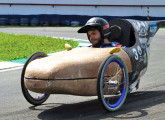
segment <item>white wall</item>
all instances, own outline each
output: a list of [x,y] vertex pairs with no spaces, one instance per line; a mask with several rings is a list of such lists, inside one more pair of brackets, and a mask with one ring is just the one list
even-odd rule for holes
[[[147,16],[147,7],[122,7],[102,6],[96,6],[98,7],[92,6],[56,6],[38,5],[0,5],[0,15],[26,15],[48,14],[52,14],[71,15],[85,15],[98,16],[102,15],[109,16]],[[165,5],[165,0],[1,0],[0,3],[29,3],[48,4],[81,4],[100,5]],[[161,17],[165,17],[165,7],[150,7],[150,16]]]
[[54,4],[104,4],[119,5],[160,5],[164,4],[165,6],[165,0],[0,0],[0,3],[39,3]]
[[[10,15],[14,14],[25,15],[45,14],[53,14],[70,15],[89,15],[96,16],[94,15],[116,16],[131,16],[135,15],[140,16],[146,16],[147,14],[147,12],[146,7],[140,8],[142,7],[106,7],[100,6],[96,7],[82,6],[53,6],[55,7],[49,6],[42,6],[18,5],[14,5],[10,7],[11,6],[5,5],[0,5],[0,14],[3,15]],[[165,8],[162,9],[165,10]],[[158,9],[157,7],[156,9]],[[156,13],[155,11],[154,13]]]

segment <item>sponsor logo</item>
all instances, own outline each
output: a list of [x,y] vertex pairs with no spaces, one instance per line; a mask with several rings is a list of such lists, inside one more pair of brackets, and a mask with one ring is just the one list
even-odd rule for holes
[[158,24],[154,23],[150,25],[150,36],[154,36],[157,30],[157,25]]

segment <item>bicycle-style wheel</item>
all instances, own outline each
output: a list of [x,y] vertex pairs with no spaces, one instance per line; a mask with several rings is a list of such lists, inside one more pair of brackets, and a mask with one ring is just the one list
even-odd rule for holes
[[105,109],[105,110],[110,111],[115,111],[119,109],[123,104],[126,98],[128,89],[128,82],[129,80],[128,75],[127,68],[122,58],[116,55],[112,55],[105,59],[105,60],[101,65],[98,73],[97,90],[98,98],[101,103]]
[[40,105],[48,99],[49,95],[50,94],[44,93],[39,93],[33,92],[27,89],[24,82],[24,77],[26,70],[27,65],[32,61],[36,59],[39,59],[47,56],[45,53],[41,52],[37,52],[33,54],[27,59],[27,60],[23,68],[21,76],[21,84],[22,92],[26,100],[30,103],[34,105]]

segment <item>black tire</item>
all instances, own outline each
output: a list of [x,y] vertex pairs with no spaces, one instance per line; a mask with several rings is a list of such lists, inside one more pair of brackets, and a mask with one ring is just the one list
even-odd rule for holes
[[[128,89],[129,81],[128,75],[127,68],[122,58],[116,55],[111,55],[104,60],[99,69],[97,81],[97,90],[98,98],[102,105],[105,110],[110,111],[115,111],[119,109],[123,104],[126,98]],[[111,73],[107,71],[111,71],[111,69],[112,69],[116,70],[112,72]],[[111,66],[112,64],[113,66],[113,67]]]
[[21,84],[22,92],[26,100],[31,104],[36,105],[40,105],[46,101],[48,99],[49,95],[50,94],[43,93],[43,95],[41,97],[35,98],[30,94],[30,92],[33,93],[37,94],[39,93],[32,92],[25,87],[24,78],[25,73],[27,65],[32,61],[38,58],[44,57],[48,56],[44,53],[42,52],[37,52],[33,54],[29,57],[24,65],[21,76]]

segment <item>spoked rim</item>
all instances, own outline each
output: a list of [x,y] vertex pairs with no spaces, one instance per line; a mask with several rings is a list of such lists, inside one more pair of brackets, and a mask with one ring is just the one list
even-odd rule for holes
[[[102,86],[106,83],[103,81],[102,82],[101,93],[105,101],[108,106],[114,108],[118,106],[120,104],[121,104],[122,101],[124,97],[126,89],[125,84],[126,81],[125,80],[122,82],[124,83],[117,83],[118,82],[118,80],[114,82],[115,83],[116,82],[116,84],[111,83],[108,85],[111,87],[116,87],[114,88],[121,86],[122,84],[123,88],[122,89],[122,93],[120,97],[119,96],[119,100],[116,100],[118,101],[114,103],[116,104],[111,104],[110,101],[110,96],[108,100],[108,102],[106,99],[103,91],[104,87]],[[120,61],[119,61],[115,59],[111,61],[106,65],[106,66],[104,70],[103,75],[104,75],[106,69],[110,63],[115,62],[117,62],[120,66],[121,67],[119,71],[117,69],[116,73],[110,80],[115,78],[115,76],[116,78],[118,74],[121,70],[123,72],[121,73],[124,73],[124,68]],[[123,74],[123,76],[124,79],[125,79],[125,74]],[[104,80],[104,76],[103,77],[102,75],[102,80]],[[117,91],[117,92],[121,92],[121,91]],[[109,90],[108,88],[107,93]],[[118,84],[119,85],[115,85],[117,84]],[[112,89],[114,92],[113,88]],[[112,94],[114,94],[113,92]]]
[[[124,102],[127,94],[128,86],[128,75],[125,63],[124,62],[121,58],[115,55],[108,57],[103,63],[99,71],[98,82],[99,85],[97,91],[98,89],[98,97],[102,104],[105,109],[109,111],[114,111],[120,108]],[[114,69],[112,70],[116,72],[112,75],[107,75],[107,71],[110,69]],[[115,63],[116,67],[114,68],[109,66],[113,64],[114,65]]]

